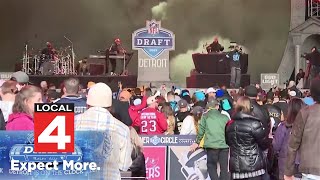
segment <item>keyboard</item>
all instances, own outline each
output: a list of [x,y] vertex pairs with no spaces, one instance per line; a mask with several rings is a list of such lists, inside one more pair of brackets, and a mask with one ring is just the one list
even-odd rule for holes
[[[104,55],[89,55],[89,58],[94,59],[104,59],[107,57]],[[116,59],[124,59],[124,55],[109,55],[109,58]]]

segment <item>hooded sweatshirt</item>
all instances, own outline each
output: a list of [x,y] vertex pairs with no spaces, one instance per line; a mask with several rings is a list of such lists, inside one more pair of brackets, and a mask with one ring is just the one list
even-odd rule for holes
[[15,114],[10,114],[8,120],[6,127],[6,130],[14,130],[18,131],[23,130],[27,131],[30,130],[34,130],[34,124],[33,119],[29,114],[23,113],[13,113]]

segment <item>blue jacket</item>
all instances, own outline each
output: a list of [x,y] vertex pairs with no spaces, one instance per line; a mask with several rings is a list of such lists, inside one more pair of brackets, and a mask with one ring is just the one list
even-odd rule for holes
[[73,103],[75,106],[75,115],[81,114],[82,113],[87,110],[86,98],[79,96],[67,96],[56,100],[54,103]]

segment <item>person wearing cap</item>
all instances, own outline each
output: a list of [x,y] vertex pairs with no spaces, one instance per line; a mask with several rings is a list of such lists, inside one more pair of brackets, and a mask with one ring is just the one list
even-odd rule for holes
[[227,90],[219,89],[216,93],[216,98],[220,103],[220,108],[221,112],[225,114],[228,113],[228,116],[230,120],[230,114],[232,113],[233,109],[233,100],[230,95],[229,95]]
[[184,121],[185,120],[188,118],[190,120],[192,117],[189,110],[187,101],[183,99],[182,98],[179,102],[178,100],[177,107],[178,105],[178,110],[176,114],[175,115],[176,119],[175,126],[174,134],[180,134],[181,132],[181,128]]
[[315,102],[312,97],[306,96],[308,97],[306,97],[302,99],[305,104],[309,106],[316,104],[315,103]]
[[87,100],[88,110],[81,114],[75,116],[75,131],[97,131],[108,132],[112,147],[110,154],[104,163],[103,170],[103,179],[112,180],[120,180],[121,178],[120,171],[127,171],[132,163],[131,155],[132,151],[132,147],[129,127],[124,124],[113,116],[110,112],[112,109],[112,92],[109,86],[104,83],[97,83],[90,88],[87,96]]
[[[245,88],[245,96],[249,98],[252,109],[252,114],[255,118],[259,120],[262,125],[264,129],[264,133],[265,138],[270,139],[271,139],[270,134],[272,134],[271,121],[268,110],[267,111],[266,107],[259,105],[257,101],[258,95],[258,88],[257,90],[256,86],[250,85]],[[266,161],[268,152],[268,150],[265,150],[263,153],[265,161]],[[268,173],[266,172],[262,175],[264,179],[265,178],[268,179],[270,178]],[[266,147],[270,147],[271,145],[271,140],[269,141],[264,141],[268,143],[270,144],[265,144]]]
[[290,81],[287,88],[289,92],[292,91],[293,91],[297,94],[295,96],[299,98],[302,98],[302,93],[297,87],[295,81]]
[[288,92],[289,96],[289,100],[291,100],[293,98],[298,98],[297,95],[296,91],[290,91]]
[[173,91],[169,91],[167,94],[166,98],[168,103],[170,103],[170,105],[174,112],[177,112],[179,109],[177,105],[176,96],[174,92]]
[[238,88],[240,87],[241,75],[241,66],[240,61],[241,53],[238,45],[235,45],[235,48],[230,51],[226,56],[229,60],[230,58],[230,66],[231,72],[230,87],[233,88]]
[[251,85],[250,85],[245,88],[245,96],[249,98],[251,103],[253,107],[253,115],[260,120],[263,125],[263,126],[267,131],[265,132],[269,132],[265,135],[268,136],[271,128],[271,122],[268,110],[267,111],[266,107],[262,106],[257,103],[258,91],[258,90],[255,86]]
[[128,110],[129,115],[132,121],[132,126],[135,128],[137,132],[140,132],[140,125],[141,127],[140,120],[140,111],[147,107],[147,96],[143,96],[141,100],[141,98],[137,98],[131,101],[130,106]]
[[193,103],[191,101],[190,93],[189,90],[186,89],[181,91],[181,96],[180,94],[181,99],[185,99],[188,103],[189,104]]
[[124,55],[125,53],[126,59],[125,66],[127,65],[133,54],[133,53],[126,52],[126,51],[123,47],[120,39],[118,38],[117,37],[114,41],[114,42],[110,47],[110,48],[106,50],[106,75],[108,72],[108,59],[110,60],[111,66],[111,75],[116,75],[115,70],[116,72],[117,59],[113,58],[109,58],[109,55]]
[[79,79],[75,78],[69,78],[64,81],[63,94],[63,96],[55,101],[53,102],[56,103],[73,103],[75,106],[75,115],[80,114],[87,110],[86,98],[83,97],[78,94],[79,88],[79,83],[80,85]]
[[[207,164],[209,175],[211,179],[220,179],[227,180],[229,179],[228,166],[228,160],[229,148],[226,143],[225,132],[225,127],[228,121],[229,121],[228,117],[220,113],[219,108],[220,104],[217,100],[213,99],[208,102],[206,107],[207,111],[203,113],[199,126],[199,131],[196,138],[196,142],[190,146],[191,151],[195,151],[199,146],[201,141],[205,136],[203,148],[206,149],[207,155]],[[218,162],[220,165],[220,177],[218,177],[217,168]]]
[[190,115],[185,118],[181,126],[180,135],[197,135],[198,131],[198,125],[203,113],[203,108],[199,106],[194,106],[190,112]]
[[158,110],[158,103],[157,98],[160,94],[160,92],[157,92],[156,94],[147,98],[147,108],[143,109],[140,113],[139,117],[140,129],[140,134],[147,135],[151,135],[162,134],[167,130],[168,124],[167,125],[167,120],[164,114],[159,111]]
[[200,106],[204,108],[206,107],[205,95],[203,91],[196,91],[194,94],[193,99],[192,97],[194,105],[195,106]]
[[273,104],[274,100],[274,93],[272,92],[268,92],[266,98],[267,100],[265,105],[264,106],[268,111],[269,115],[271,119],[272,135],[275,132],[279,124],[284,120],[284,116],[283,113],[280,108],[276,106]]
[[280,91],[279,96],[279,101],[273,104],[276,106],[280,108],[283,113],[285,118],[289,115],[287,114],[288,110],[288,102],[287,102],[289,97],[287,89],[284,89]]
[[30,84],[29,81],[29,77],[26,73],[21,71],[16,71],[18,72],[14,72],[12,75],[10,80],[16,81],[18,83],[18,87],[17,85],[19,92],[20,90],[20,89],[29,84]]
[[319,119],[320,113],[320,79],[316,78],[311,82],[310,90],[311,92],[311,96],[316,103],[314,105],[303,108],[299,111],[292,125],[292,129],[290,133],[289,140],[287,148],[287,154],[285,163],[284,174],[284,180],[293,180],[295,172],[296,158],[298,154],[300,158],[299,171],[303,175],[302,179],[307,179],[316,180],[320,179],[320,147],[320,138],[319,131],[320,123]]
[[216,94],[217,90],[212,87],[211,87],[207,89],[206,93],[208,98],[212,97],[215,98],[216,98]]

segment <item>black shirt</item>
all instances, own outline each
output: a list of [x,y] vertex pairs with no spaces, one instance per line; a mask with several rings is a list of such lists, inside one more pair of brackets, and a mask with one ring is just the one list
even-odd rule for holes
[[296,76],[296,84],[298,84],[300,80],[304,78],[305,74],[305,72],[301,72],[303,73],[298,73]]
[[113,114],[115,118],[119,120],[123,123],[128,126],[131,126],[132,124],[132,120],[129,114],[129,112],[128,110],[130,105],[129,102],[125,102],[117,100],[118,99],[113,99]]
[[119,54],[120,52],[120,45],[118,45],[114,43],[114,45],[113,43],[109,50],[109,53],[112,54]]
[[235,50],[236,51],[231,51],[226,55],[228,59],[232,60],[230,62],[230,67],[234,67],[239,68],[241,67],[240,61],[241,53]]
[[316,66],[320,66],[320,55],[319,51],[315,50],[317,51],[312,52],[308,54],[307,53],[305,58],[308,60],[309,60],[310,64]]
[[222,45],[218,43],[220,42],[214,42],[210,44],[207,49],[208,51],[208,53],[213,52],[219,52],[223,50],[223,46],[220,46]]
[[49,56],[54,55],[54,50],[51,48],[45,47],[47,48],[45,48],[40,52],[44,55]]
[[282,100],[278,101],[280,102],[274,103],[275,106],[279,107],[284,114],[285,117],[287,117],[288,109],[288,103],[286,101]]

